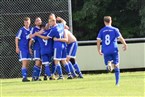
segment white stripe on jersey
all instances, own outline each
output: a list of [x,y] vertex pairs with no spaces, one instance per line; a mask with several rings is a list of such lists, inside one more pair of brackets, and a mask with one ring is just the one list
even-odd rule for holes
[[33,27],[30,32],[30,34],[32,34],[34,29]]
[[51,29],[49,33],[48,33],[47,37],[51,38],[53,38],[48,35],[51,35],[49,34],[53,32],[52,31]]
[[21,39],[22,30],[21,29],[18,33],[18,36],[15,38]]
[[72,45],[70,50],[69,55],[71,55],[74,48],[75,43],[72,44],[74,45]]
[[55,47],[54,52],[54,58],[56,58],[56,51],[57,49]]

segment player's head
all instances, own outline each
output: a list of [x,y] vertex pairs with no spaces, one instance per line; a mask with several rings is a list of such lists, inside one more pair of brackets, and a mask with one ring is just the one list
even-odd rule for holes
[[35,20],[35,24],[36,26],[40,26],[42,23],[42,21],[40,17],[36,17]]
[[50,13],[49,15],[49,19],[56,19],[56,17],[54,13]]
[[48,22],[50,26],[52,26],[56,25],[56,19],[52,18],[51,20],[50,18]]
[[112,20],[111,16],[104,16],[104,24],[107,25],[111,25],[112,24]]
[[23,21],[24,21],[24,26],[29,27],[31,22],[31,21],[29,17],[25,17]]

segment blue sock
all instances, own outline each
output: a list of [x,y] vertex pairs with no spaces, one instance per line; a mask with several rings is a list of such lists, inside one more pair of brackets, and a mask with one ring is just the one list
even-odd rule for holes
[[66,70],[66,71],[68,74],[69,76],[71,73],[71,72],[68,64],[65,64],[64,66]]
[[50,77],[51,75],[50,69],[49,65],[45,65],[45,74]]
[[39,77],[40,73],[40,67],[39,67],[35,65],[34,64],[33,71],[32,78],[36,78],[37,79]]
[[62,69],[60,65],[58,63],[56,66],[56,69],[60,77],[62,77],[63,76],[62,71]]
[[120,69],[118,68],[113,69],[115,70],[115,73],[116,85],[119,84],[120,74]]
[[82,77],[82,74],[78,65],[79,64],[75,64],[73,65],[76,71],[79,75],[80,76]]
[[21,69],[22,73],[22,76],[25,80],[27,77],[27,68],[23,68]]
[[76,76],[76,75],[75,71],[71,62],[68,63],[68,64],[71,72],[74,77]]
[[53,75],[56,71],[56,67],[53,61],[52,66],[52,73]]

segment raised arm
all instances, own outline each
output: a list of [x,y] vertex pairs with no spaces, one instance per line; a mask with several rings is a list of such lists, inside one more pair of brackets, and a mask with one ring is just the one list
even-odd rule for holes
[[59,21],[65,25],[66,25],[66,21],[60,17],[55,18],[58,20],[56,21]]

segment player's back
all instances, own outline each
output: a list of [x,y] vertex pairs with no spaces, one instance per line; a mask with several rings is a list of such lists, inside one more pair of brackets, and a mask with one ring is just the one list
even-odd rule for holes
[[105,26],[105,27],[101,29],[98,37],[101,38],[102,42],[102,51],[104,54],[108,54],[117,53],[118,51],[118,49],[117,38],[121,36],[121,35],[118,29],[114,27],[110,26]]
[[64,30],[68,37],[68,44],[72,43],[73,42],[77,41],[76,37],[68,30],[66,29]]
[[[59,23],[54,27],[52,27],[49,35],[50,37],[55,38],[53,37],[60,38],[64,38],[64,25],[60,23]],[[59,41],[54,41],[54,48],[57,47],[57,48],[60,47],[65,47],[66,43]]]
[[[41,53],[42,55],[47,54],[52,54],[53,52],[53,40],[51,38],[47,40],[45,40],[41,38],[37,37],[40,45]],[[50,32],[50,28],[49,30],[45,30],[45,32],[41,35],[43,36],[47,36]]]

